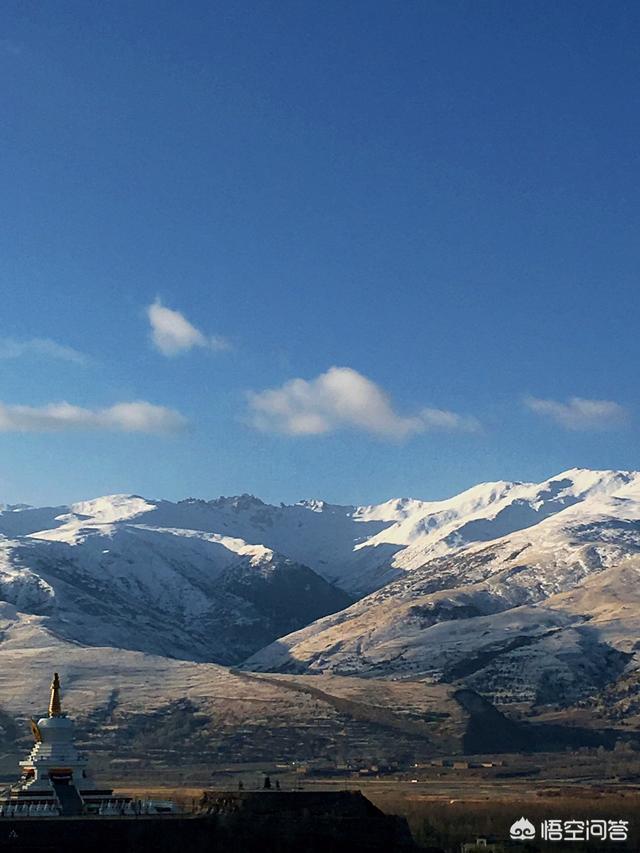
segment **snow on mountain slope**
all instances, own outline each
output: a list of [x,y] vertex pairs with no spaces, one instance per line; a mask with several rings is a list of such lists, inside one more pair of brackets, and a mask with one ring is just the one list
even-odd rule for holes
[[640,559],[623,559],[616,565],[586,579],[584,583],[566,592],[556,594],[546,601],[546,606],[566,613],[585,616],[590,627],[597,631],[600,637],[613,647],[628,654],[633,654],[636,658],[640,657]]
[[[566,604],[548,605],[553,597],[579,588],[592,576],[619,567],[640,550],[640,473],[573,469],[538,484],[503,482],[481,484],[442,502],[398,499],[377,505],[350,508],[311,500],[290,506],[270,506],[251,496],[172,502],[118,494],[54,508],[6,508],[0,514],[0,597],[27,613],[44,615],[51,630],[73,642],[113,646],[190,659],[235,663],[257,651],[249,664],[255,668],[454,680],[458,677],[497,685],[514,660],[526,661],[523,685],[511,693],[535,698],[543,688],[541,661],[577,686],[580,658],[592,663],[583,685],[596,683],[605,664],[614,669],[624,663],[631,647],[626,616],[618,627],[620,639]],[[343,589],[369,595],[344,611],[352,599],[330,582],[335,578]],[[607,665],[608,649],[615,653]]]
[[14,512],[0,512],[0,534],[11,537],[47,533],[52,530],[59,530],[59,538],[74,537],[78,529],[97,524],[116,524],[141,523],[151,528],[195,530],[223,535],[262,545],[309,566],[329,580],[339,575],[352,554],[354,545],[393,523],[399,515],[391,509],[374,513],[375,517],[369,518],[364,508],[334,506],[320,501],[306,501],[290,506],[270,506],[249,495],[206,501],[190,499],[176,503],[161,500],[149,501],[138,496],[112,495],[61,507],[38,510],[29,508]]
[[[325,672],[373,677],[416,678],[449,681],[460,680],[500,701],[550,701],[551,696],[577,697],[618,676],[626,666],[638,666],[640,603],[635,588],[640,557],[640,496],[637,477],[626,475],[593,485],[583,476],[580,488],[591,491],[588,499],[574,501],[575,494],[564,495],[565,484],[555,492],[567,507],[535,524],[490,542],[478,542],[430,561],[346,609],[280,640],[250,658],[244,666],[258,671]],[[615,494],[608,493],[613,481]]]
[[428,559],[445,554],[475,542],[489,541],[532,526],[572,505],[607,496],[631,485],[636,487],[640,481],[638,475],[625,472],[588,471],[574,468],[540,484],[531,484],[502,482],[481,484],[449,500],[429,505],[426,514],[419,513],[369,539],[366,545],[370,547],[385,543],[401,544],[407,546],[393,561],[393,567],[412,569],[424,564]]
[[[220,500],[200,507],[202,523],[218,530],[221,521],[226,531],[250,541],[259,541],[309,566],[354,595],[362,595],[379,588],[435,557],[455,552],[476,542],[489,541],[532,526],[570,506],[595,501],[629,487],[638,489],[640,477],[638,473],[573,469],[539,484],[501,482],[480,484],[450,499],[429,502],[405,499],[364,507],[344,507],[315,502],[306,502],[290,507],[270,507],[250,498]],[[163,516],[159,506],[148,523],[157,523]]]
[[362,596],[419,567],[436,557],[454,553],[475,543],[490,541],[529,527],[573,505],[592,504],[609,495],[638,490],[639,473],[573,469],[539,484],[500,482],[481,484],[451,498],[438,501],[395,499],[382,504],[358,507],[333,505],[320,501],[304,501],[294,505],[271,506],[249,495],[205,501],[191,499],[175,503],[125,495],[112,495],[63,507],[0,513],[0,532],[12,538],[58,528],[61,536],[73,534],[74,529],[93,524],[143,524],[151,528],[196,530],[227,536],[262,545],[308,567],[355,596]]
[[156,505],[136,495],[129,495],[118,494],[97,498],[93,500],[74,503],[70,508],[70,515],[103,523],[122,521],[131,519],[154,510]]
[[210,660],[233,664],[279,635],[351,603],[347,596],[310,570],[260,545],[252,546],[241,540],[195,531],[154,529],[132,524],[79,524],[76,520],[52,530],[14,540],[0,540],[0,597],[25,612],[46,615],[48,627],[60,636],[86,645],[107,645],[196,660]]

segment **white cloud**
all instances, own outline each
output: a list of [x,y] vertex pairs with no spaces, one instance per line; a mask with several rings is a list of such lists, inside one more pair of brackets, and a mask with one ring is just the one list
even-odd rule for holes
[[88,361],[84,354],[73,348],[47,338],[34,338],[20,341],[12,338],[0,338],[0,359],[19,359],[31,355],[41,356],[50,359],[64,360],[78,364],[84,364]]
[[360,429],[386,438],[399,439],[431,429],[462,430],[474,429],[477,425],[476,420],[462,417],[452,412],[438,409],[424,409],[415,416],[402,416],[395,411],[386,393],[371,380],[354,370],[346,367],[333,367],[311,381],[297,378],[286,382],[282,387],[248,394],[252,425],[260,430],[277,432],[295,436],[324,434],[346,427]]
[[575,430],[601,429],[614,428],[621,425],[627,420],[628,414],[624,407],[614,401],[588,399],[577,397],[571,397],[565,402],[543,399],[532,397],[527,397],[524,402],[529,409],[552,420],[568,429]]
[[479,421],[475,418],[470,416],[465,416],[446,410],[431,408],[423,408],[420,413],[420,418],[426,429],[432,429],[455,430],[471,432],[479,430],[480,425]]
[[148,306],[147,313],[151,328],[152,340],[156,348],[166,356],[172,356],[196,347],[207,348],[213,350],[224,350],[229,348],[228,342],[220,336],[207,336],[188,321],[184,315],[161,304],[160,300],[156,300],[152,305]]
[[0,404],[0,432],[43,432],[77,430],[101,430],[127,432],[158,433],[174,432],[185,426],[186,420],[181,414],[174,410],[144,401],[118,403],[108,408],[98,409],[89,409],[62,402],[39,407]]

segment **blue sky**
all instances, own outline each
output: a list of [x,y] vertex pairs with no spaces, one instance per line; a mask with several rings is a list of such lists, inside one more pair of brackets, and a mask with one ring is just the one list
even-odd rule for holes
[[640,5],[626,2],[245,2],[140,2],[27,4],[10,0],[3,7],[0,40],[2,158],[0,162],[0,501],[61,502],[115,491],[176,498],[250,492],[272,501],[320,497],[336,502],[374,502],[393,496],[440,497],[489,479],[539,479],[572,466],[638,468],[638,329],[640,76],[637,69]]

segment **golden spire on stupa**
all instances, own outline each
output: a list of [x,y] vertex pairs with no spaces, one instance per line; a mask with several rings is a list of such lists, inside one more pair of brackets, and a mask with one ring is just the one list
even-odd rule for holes
[[60,681],[57,671],[54,675],[51,687],[51,691],[49,707],[49,717],[58,717],[62,715],[60,693]]

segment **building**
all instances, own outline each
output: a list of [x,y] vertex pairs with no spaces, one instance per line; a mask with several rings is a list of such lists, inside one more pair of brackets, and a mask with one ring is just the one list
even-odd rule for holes
[[19,782],[0,795],[0,816],[8,817],[31,816],[75,815],[90,813],[118,814],[131,809],[129,798],[114,797],[112,790],[98,788],[87,773],[87,758],[77,750],[74,741],[74,722],[62,711],[59,675],[55,673],[52,681],[48,715],[36,721],[31,719],[31,727],[35,743],[27,758],[19,763],[22,768],[22,776]]

